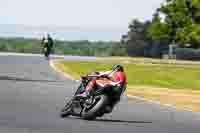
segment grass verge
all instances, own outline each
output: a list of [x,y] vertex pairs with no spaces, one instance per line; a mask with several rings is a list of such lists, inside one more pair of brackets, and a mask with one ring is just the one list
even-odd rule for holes
[[[199,101],[200,93],[200,72],[198,67],[194,67],[186,68],[181,66],[168,64],[162,65],[164,64],[154,65],[144,64],[140,64],[122,63],[124,66],[127,74],[128,84],[127,93],[136,96],[142,97],[146,99],[158,101],[164,104],[168,104],[173,105],[177,107],[191,110],[196,111],[200,111],[200,99]],[[98,62],[74,61],[66,61],[60,60],[58,61],[53,61],[56,65],[61,71],[70,75],[76,79],[81,75],[94,71],[103,70],[109,70],[112,65],[112,61],[102,64],[103,60],[98,60]]]

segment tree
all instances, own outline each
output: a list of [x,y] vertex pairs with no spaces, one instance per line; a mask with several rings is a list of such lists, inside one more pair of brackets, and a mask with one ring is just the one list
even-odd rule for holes
[[147,30],[150,23],[149,21],[143,22],[138,21],[140,20],[135,19],[130,23],[129,28],[129,30],[126,35],[123,35],[121,39],[121,42],[126,45],[126,50],[127,48],[128,55],[133,56],[144,56],[146,52],[145,53],[145,48],[148,43],[151,43],[151,39],[150,38],[147,34]]
[[[157,15],[154,15],[151,26],[150,27],[148,31],[153,40],[159,41],[163,40],[167,40],[171,43],[174,43],[181,47],[187,47],[183,44],[191,44],[190,48],[191,47],[196,48],[200,45],[200,36],[199,38],[200,32],[200,0],[166,0],[156,12]],[[163,15],[164,19],[163,18],[162,22],[160,16]]]
[[161,18],[160,18],[158,13],[155,13],[153,16],[152,22],[149,28],[148,27],[148,32],[152,38],[153,40],[157,41],[166,40],[170,40],[170,38],[169,34],[166,34],[169,32],[168,25],[164,23],[161,22]]

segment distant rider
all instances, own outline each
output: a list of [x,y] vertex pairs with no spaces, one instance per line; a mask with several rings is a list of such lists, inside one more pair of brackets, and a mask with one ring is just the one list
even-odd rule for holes
[[47,49],[46,53],[47,52],[46,54],[49,55],[51,53],[53,45],[54,45],[54,42],[52,38],[48,33],[47,35],[42,38],[42,42],[41,43],[43,48],[43,52],[45,52],[44,49]]

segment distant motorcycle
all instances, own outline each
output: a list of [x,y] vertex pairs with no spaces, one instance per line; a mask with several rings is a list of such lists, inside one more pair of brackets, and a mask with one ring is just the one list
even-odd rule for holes
[[42,39],[42,43],[41,41],[42,47],[42,52],[47,60],[48,58],[49,60],[49,56],[50,54],[53,50],[52,47],[53,49],[53,44],[54,44],[53,40],[50,35],[51,34],[46,34]]
[[75,96],[78,94],[80,94],[84,92],[86,87],[89,82],[90,81],[95,78],[95,79],[100,78],[104,78],[106,77],[95,75],[87,75],[81,77],[81,82],[73,97],[68,101],[66,103],[64,107],[61,111],[60,116],[63,118],[71,115],[72,116],[77,116],[83,119],[88,120],[92,120],[96,118],[97,117],[101,117],[106,113],[111,113],[113,108],[115,104],[119,101],[120,97],[119,95],[113,95],[114,93],[112,87],[105,87],[95,88],[94,92],[87,98],[82,98]]

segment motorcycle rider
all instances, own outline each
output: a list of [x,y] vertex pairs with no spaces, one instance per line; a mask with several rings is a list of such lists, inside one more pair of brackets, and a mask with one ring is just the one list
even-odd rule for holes
[[49,55],[51,51],[54,44],[54,42],[51,36],[49,35],[51,34],[47,34],[42,38],[42,42],[41,42],[43,49],[43,53],[45,48],[47,49],[47,55]]
[[96,72],[101,78],[101,76],[104,78],[95,79],[91,80],[86,87],[85,92],[81,93],[83,94],[76,95],[79,97],[86,98],[90,96],[90,94],[95,87],[109,87],[114,89],[114,93],[115,91],[120,99],[120,95],[125,91],[126,87],[126,75],[124,71],[123,66],[119,65],[120,64],[116,64],[112,66],[112,71],[100,72]]

